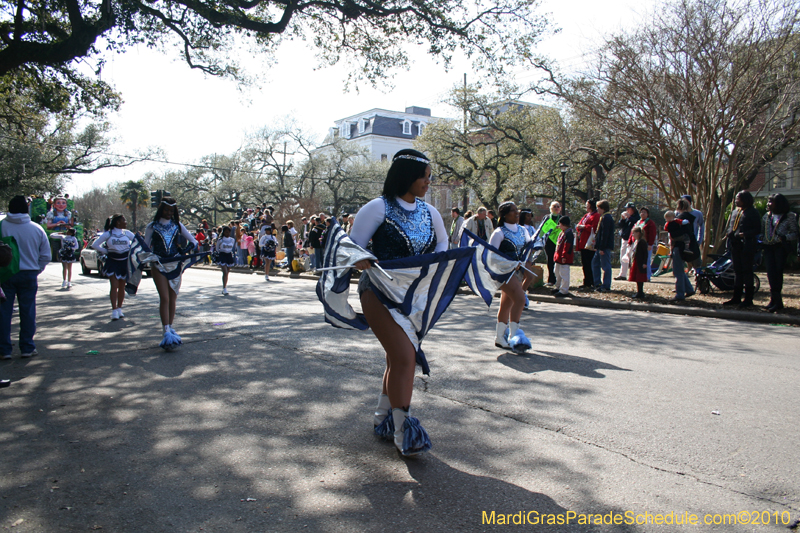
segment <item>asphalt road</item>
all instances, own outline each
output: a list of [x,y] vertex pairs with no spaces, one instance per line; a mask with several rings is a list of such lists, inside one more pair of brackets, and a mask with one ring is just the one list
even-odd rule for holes
[[[432,369],[430,378],[418,374],[412,408],[432,437],[432,452],[408,461],[371,434],[372,411],[379,391],[384,357],[370,332],[339,330],[324,323],[312,282],[281,277],[267,283],[258,275],[231,274],[228,296],[222,296],[219,272],[191,269],[184,279],[175,326],[185,345],[169,355],[158,348],[161,334],[154,286],[145,278],[138,296],[125,304],[126,319],[111,323],[107,280],[77,275],[73,289],[60,290],[60,266],[53,264],[39,277],[37,358],[0,362],[0,377],[14,382],[0,392],[0,527],[20,532],[103,531],[125,532],[220,531],[430,532],[437,531],[783,531],[800,516],[799,406],[800,354],[798,329],[712,319],[534,303],[521,322],[535,349],[522,357],[493,347],[495,303],[490,310],[476,297],[460,295],[423,343]],[[698,525],[635,524],[647,518],[679,521],[696,514]],[[530,524],[545,513],[571,519],[569,524]],[[623,520],[621,524],[578,524],[581,514],[596,521]]]

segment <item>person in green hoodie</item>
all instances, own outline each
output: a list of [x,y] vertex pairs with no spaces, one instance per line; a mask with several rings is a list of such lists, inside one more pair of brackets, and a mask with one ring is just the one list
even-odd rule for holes
[[556,249],[556,245],[561,231],[558,226],[559,220],[561,217],[561,204],[554,200],[550,205],[550,213],[544,216],[541,222],[538,232],[545,240],[545,251],[547,256],[548,276],[548,280],[546,286],[551,287],[555,286],[556,278],[554,263],[554,257]]

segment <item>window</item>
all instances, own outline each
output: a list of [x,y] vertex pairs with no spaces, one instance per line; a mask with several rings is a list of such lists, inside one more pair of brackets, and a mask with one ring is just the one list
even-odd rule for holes
[[340,125],[340,137],[345,138],[349,138],[350,136],[350,126],[348,123],[344,122]]
[[411,135],[411,121],[407,120],[404,120],[402,124],[403,124],[403,134],[406,135]]
[[384,162],[388,161],[388,155],[386,154],[381,154],[381,161]]
[[425,124],[421,122],[418,125],[418,135],[422,135],[424,131],[426,124]]
[[365,132],[366,128],[369,123],[369,119],[365,118],[363,118],[359,120],[359,124],[358,129],[359,134],[363,134]]

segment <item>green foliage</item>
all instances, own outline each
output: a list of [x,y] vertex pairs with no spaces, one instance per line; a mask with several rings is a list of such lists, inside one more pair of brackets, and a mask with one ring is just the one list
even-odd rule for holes
[[233,0],[168,0],[156,3],[134,0],[96,1],[92,2],[29,0],[21,11],[13,1],[2,0],[2,11],[7,14],[2,24],[3,39],[0,43],[0,75],[25,67],[40,77],[58,83],[58,79],[87,88],[75,67],[74,60],[86,58],[98,61],[101,41],[106,49],[121,52],[136,44],[162,49],[175,48],[190,66],[213,75],[246,79],[235,59],[243,48],[274,56],[282,40],[302,39],[314,45],[321,62],[331,64],[344,60],[351,64],[354,78],[374,81],[386,77],[389,69],[408,67],[408,44],[427,45],[429,52],[447,64],[458,49],[475,58],[480,66],[500,76],[508,67],[534,58],[534,46],[545,26],[544,19],[533,14],[536,0],[496,0],[486,3],[463,3],[452,0],[390,0],[377,3],[365,0],[336,0],[329,2],[285,2],[273,0],[255,0],[248,2]]
[[554,109],[503,98],[493,98],[480,93],[478,86],[452,89],[446,102],[470,117],[467,124],[451,121],[438,121],[427,126],[424,134],[417,139],[416,146],[431,157],[434,175],[445,182],[463,187],[475,193],[481,205],[494,210],[504,201],[525,196],[552,196],[551,170],[542,156],[550,150],[552,137],[563,125],[559,113]]

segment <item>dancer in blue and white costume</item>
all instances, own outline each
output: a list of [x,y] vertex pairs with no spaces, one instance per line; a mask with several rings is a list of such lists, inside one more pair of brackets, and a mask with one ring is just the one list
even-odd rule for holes
[[223,288],[222,295],[228,295],[227,287],[229,268],[236,265],[236,260],[234,256],[234,249],[236,245],[236,240],[231,235],[231,226],[224,226],[222,230],[222,235],[217,239],[216,246],[216,264],[221,267]]
[[80,245],[75,235],[76,233],[74,228],[68,228],[64,234],[58,233],[52,233],[50,236],[61,240],[61,246],[58,253],[62,266],[62,289],[71,287],[72,266],[78,259],[78,252]]
[[272,264],[276,257],[276,252],[278,243],[277,240],[273,234],[274,225],[267,226],[264,235],[260,237],[259,244],[260,252],[264,265],[265,277],[265,281],[269,281],[269,274]]
[[[519,325],[526,299],[523,288],[527,277],[533,275],[526,271],[522,282],[517,275],[512,275],[508,282],[501,286],[501,298],[497,317],[495,345],[500,348],[511,349],[516,352],[523,352],[530,348],[530,343],[521,331]],[[517,206],[512,202],[505,202],[498,207],[498,227],[492,234],[488,243],[510,258],[520,261],[525,260],[525,246],[531,238],[526,229],[518,224],[519,220],[519,212]]]
[[[434,207],[419,199],[425,196],[430,184],[431,168],[427,156],[415,150],[405,149],[395,155],[384,184],[382,196],[367,203],[357,214],[350,235],[351,239],[361,247],[370,249],[379,261],[448,250],[448,237],[441,215]],[[359,294],[363,312],[370,327],[385,350],[386,364],[382,387],[374,417],[377,434],[393,439],[395,445],[402,455],[409,456],[428,451],[431,442],[417,420],[409,416],[416,362],[416,351],[407,335],[373,291],[368,277],[364,273],[359,283]],[[413,427],[425,435],[415,447],[404,447],[404,436]],[[361,261],[355,264],[358,269],[365,270],[371,267],[370,261]]]
[[[112,308],[111,320],[117,320],[124,317],[122,309],[125,295],[125,287],[129,276],[128,261],[132,243],[135,237],[133,233],[127,230],[127,221],[123,214],[114,214],[107,220],[104,232],[91,246],[100,253],[107,254],[101,274],[109,278],[110,282],[110,297]],[[105,243],[106,247],[101,246]]]
[[[197,247],[197,242],[195,238],[179,220],[179,213],[175,199],[164,196],[151,223],[147,226],[144,239],[146,244],[155,255],[162,259],[170,259]],[[181,283],[182,261],[178,260],[168,262],[154,263],[152,267],[152,276],[158,292],[160,301],[159,310],[161,321],[164,331],[164,337],[160,346],[168,351],[183,343],[173,328],[177,299]],[[183,236],[190,243],[182,250],[178,247],[179,236]]]

